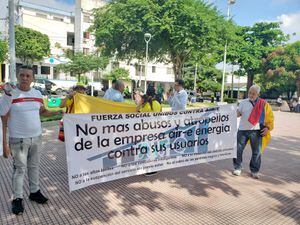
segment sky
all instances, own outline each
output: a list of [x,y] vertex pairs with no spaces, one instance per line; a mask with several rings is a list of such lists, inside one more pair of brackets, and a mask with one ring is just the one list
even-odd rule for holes
[[[291,34],[296,33],[296,35],[292,35],[290,42],[300,40],[300,0],[236,0],[236,3],[230,7],[231,11],[231,15],[234,21],[239,25],[245,26],[252,25],[256,22],[269,21],[277,21],[282,23],[281,26],[282,30],[287,34]],[[74,4],[75,0],[47,0],[47,5],[50,6],[70,11],[74,8]],[[215,5],[222,14],[226,15],[227,11],[227,0],[205,0],[208,2]],[[45,0],[25,0],[25,1],[38,3],[42,4],[45,3]]]

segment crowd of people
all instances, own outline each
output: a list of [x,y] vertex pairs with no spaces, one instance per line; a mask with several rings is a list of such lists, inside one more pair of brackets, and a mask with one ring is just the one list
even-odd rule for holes
[[280,110],[281,110],[281,107],[284,106],[284,102],[287,107],[288,105],[289,110],[287,111],[295,112],[299,113],[300,111],[300,97],[297,97],[297,95],[295,95],[291,98],[289,102],[288,103],[285,99],[284,101],[283,98],[280,94],[276,101],[276,103]]
[[[4,95],[0,100],[1,107],[0,112],[3,128],[3,137],[2,144],[4,157],[12,156],[13,160],[12,189],[13,198],[12,203],[12,212],[17,215],[21,214],[24,210],[23,197],[23,187],[25,174],[27,169],[30,191],[29,199],[43,205],[49,200],[40,191],[39,177],[40,157],[42,143],[41,139],[42,133],[42,128],[40,120],[40,115],[47,116],[62,114],[63,110],[57,111],[49,111],[45,108],[42,95],[38,91],[31,87],[34,77],[34,73],[32,67],[20,67],[17,78],[18,82],[16,87],[6,86]],[[250,141],[252,152],[252,157],[250,163],[250,168],[252,177],[258,179],[261,162],[261,153],[266,144],[270,139],[270,132],[273,128],[273,114],[270,105],[264,100],[259,97],[260,89],[256,84],[249,89],[248,98],[242,101],[238,107],[237,116],[241,118],[237,136],[237,158],[233,160],[234,169],[232,174],[239,176],[242,171],[242,161],[243,151],[248,141]],[[136,92],[134,96],[137,105],[136,112],[162,112],[161,99],[161,94],[156,91],[154,85],[149,85],[145,94]],[[170,89],[167,95],[167,99],[170,105],[172,111],[186,110],[188,95],[184,88],[184,82],[181,80],[175,80],[174,89]],[[123,81],[115,80],[111,88],[106,91],[104,98],[116,102],[124,102],[123,94],[125,87]],[[73,97],[75,93],[85,93],[85,87],[79,83],[73,90],[61,103],[62,108],[67,107],[66,113],[73,103]],[[8,128],[9,137],[5,136]]]

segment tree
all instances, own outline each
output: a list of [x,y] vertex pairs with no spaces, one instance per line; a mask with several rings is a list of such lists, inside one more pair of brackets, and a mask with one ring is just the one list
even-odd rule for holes
[[129,71],[123,68],[117,68],[113,70],[108,74],[104,76],[106,77],[103,77],[108,80],[122,80],[129,81],[130,79],[129,75]]
[[254,76],[258,74],[262,73],[263,59],[267,57],[269,53],[275,50],[275,48],[281,45],[288,40],[288,36],[284,34],[280,28],[280,24],[273,22],[258,22],[260,23],[255,23],[252,27],[248,26],[237,29],[236,38],[233,42],[229,43],[228,50],[228,61],[234,63],[238,63],[241,69],[243,69],[246,73],[248,78],[247,83],[247,90],[253,84]]
[[[220,90],[221,88],[221,84],[222,75],[220,70],[216,69],[216,65],[220,59],[220,56],[215,52],[216,53],[207,54],[204,56],[199,60],[189,60],[189,62],[185,64],[184,73],[184,74],[183,78],[185,82],[185,86],[189,89],[193,89],[194,85],[195,73],[195,65],[197,65],[197,72],[196,77],[197,87],[201,92],[210,91],[215,92]],[[185,69],[187,66],[188,70]]]
[[267,56],[267,58],[263,61],[263,65],[264,73],[259,76],[257,80],[265,90],[267,95],[274,95],[271,97],[276,97],[281,94],[285,92],[290,99],[291,96],[289,95],[297,90],[299,97],[300,95],[300,41],[294,43],[286,45],[285,47],[281,46]]
[[77,76],[77,79],[80,83],[81,79],[81,75],[90,71],[94,70],[105,69],[108,63],[108,59],[107,57],[92,55],[94,54],[85,54],[81,52],[79,52],[72,54],[68,54],[68,56],[70,60],[68,63],[58,65],[58,69],[64,72],[70,72],[72,76],[73,75]]
[[42,59],[50,54],[50,44],[49,37],[46,35],[32,29],[27,28],[19,26],[15,26],[15,35],[16,53],[16,57],[17,57],[22,61],[20,62],[24,63],[28,65],[31,64],[36,61],[41,61]]
[[199,0],[117,0],[109,3],[105,6],[95,11],[95,18],[93,27],[96,37],[96,45],[100,46],[103,50],[105,55],[110,56],[116,55],[117,58],[122,60],[135,58],[140,60],[145,57],[145,47],[144,34],[148,32],[152,34],[152,38],[149,44],[149,55],[150,59],[173,64],[173,68],[176,78],[181,78],[183,65],[189,58],[199,54],[201,56],[220,48],[225,42],[225,38],[230,38],[229,35],[233,25],[225,20],[213,6]]
[[0,64],[4,62],[7,58],[8,47],[7,42],[0,40]]

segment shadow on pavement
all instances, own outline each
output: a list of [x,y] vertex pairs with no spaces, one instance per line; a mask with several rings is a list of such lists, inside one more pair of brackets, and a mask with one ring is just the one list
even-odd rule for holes
[[283,216],[292,218],[295,222],[299,224],[300,222],[300,192],[290,192],[290,194],[289,195],[281,193],[268,190],[264,192],[270,197],[278,201],[279,205],[275,207],[274,211],[275,210]]
[[[131,215],[142,221],[143,216],[140,209],[142,207],[150,211],[164,211],[164,202],[167,201],[168,206],[175,209],[180,207],[176,201],[163,192],[159,192],[147,187],[149,182],[152,186],[156,182],[163,182],[171,191],[185,189],[190,195],[208,198],[211,190],[216,190],[230,196],[237,198],[241,195],[240,191],[229,182],[228,173],[232,168],[232,160],[226,160],[210,163],[163,171],[152,177],[136,176],[100,184],[91,186],[84,189],[69,193],[67,175],[67,165],[64,145],[57,140],[58,125],[49,129],[45,129],[41,165],[41,188],[50,199],[49,204],[41,207],[26,200],[26,210],[24,215],[20,217],[11,216],[10,207],[10,200],[11,186],[6,184],[0,185],[2,207],[0,218],[3,223],[13,224],[17,223],[24,224],[41,224],[35,221],[46,221],[49,214],[54,215],[56,224],[66,224],[65,220],[72,224],[90,224],[98,222],[110,222],[111,218],[121,214],[125,216]],[[299,182],[300,140],[290,137],[275,137],[272,141],[263,157],[262,168],[263,177],[260,181],[277,185],[292,182]],[[299,193],[292,193],[292,196],[285,196],[280,193],[265,191],[268,196],[277,200],[282,204],[276,210],[284,215],[287,201],[293,204],[288,206],[296,208],[295,214],[290,215],[296,222],[299,217]],[[0,159],[1,173],[1,182],[10,180],[12,164],[10,160],[1,165],[4,159]],[[250,149],[247,149],[244,159],[244,166],[247,167],[250,159]],[[184,205],[187,210],[196,211],[193,205]],[[26,180],[26,194],[28,194],[28,185]],[[37,218],[31,215],[38,215]]]

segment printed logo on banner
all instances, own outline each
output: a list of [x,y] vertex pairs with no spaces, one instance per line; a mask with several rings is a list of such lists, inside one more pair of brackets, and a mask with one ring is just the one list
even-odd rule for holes
[[[127,163],[134,162],[143,163],[155,159],[164,158],[166,159],[179,156],[186,154],[193,154],[197,153],[202,154],[206,153],[208,149],[207,142],[209,138],[208,133],[203,134],[199,135],[190,135],[186,134],[190,131],[194,134],[196,129],[204,129],[209,127],[209,123],[205,124],[189,125],[173,128],[165,132],[167,138],[163,140],[157,141],[152,144],[157,148],[154,152],[151,148],[149,142],[131,143],[124,145],[112,150],[111,152],[116,152],[136,146],[143,150],[138,154],[134,155],[129,154],[124,157],[116,158],[109,158],[107,152],[99,154],[95,156],[88,158],[89,161],[99,160],[99,159],[103,161],[103,168],[111,168],[122,165]],[[211,112],[207,112],[203,114],[204,118],[209,116]]]

